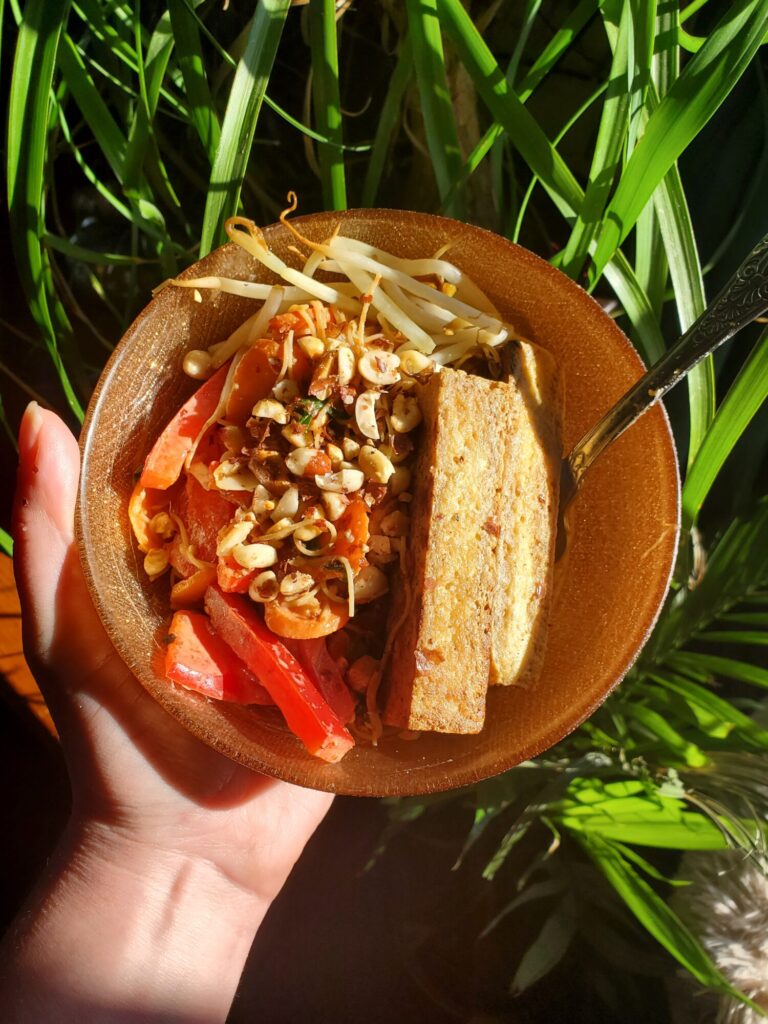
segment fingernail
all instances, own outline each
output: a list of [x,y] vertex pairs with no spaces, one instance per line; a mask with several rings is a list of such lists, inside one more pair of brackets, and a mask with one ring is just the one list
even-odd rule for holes
[[21,421],[18,440],[20,461],[24,461],[31,456],[36,449],[40,432],[43,422],[42,409],[36,401],[31,401],[26,408]]

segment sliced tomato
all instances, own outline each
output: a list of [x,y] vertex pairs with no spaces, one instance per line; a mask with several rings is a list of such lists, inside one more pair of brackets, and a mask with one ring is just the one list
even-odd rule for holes
[[325,637],[284,641],[286,647],[293,653],[310,676],[322,695],[344,724],[351,722],[355,716],[355,704],[338,664],[329,652]]
[[225,364],[191,396],[167,425],[155,443],[145,462],[140,481],[144,487],[167,489],[178,479],[185,460],[205,423],[214,412],[221,396],[229,365]]
[[226,407],[226,419],[231,423],[243,426],[248,419],[256,402],[270,395],[278,377],[280,366],[280,350],[278,344],[270,339],[261,339],[246,351],[234,372],[233,380]]
[[369,521],[370,515],[368,507],[360,497],[352,500],[336,524],[338,535],[333,550],[334,555],[348,557],[352,570],[356,572],[360,567],[366,551],[369,537]]
[[187,475],[184,486],[173,503],[174,510],[186,527],[190,544],[194,547],[197,557],[207,562],[215,562],[218,532],[232,520],[236,508],[217,490],[206,490],[194,476]]
[[153,548],[161,547],[166,541],[151,528],[151,521],[157,513],[167,508],[169,503],[169,496],[167,492],[144,487],[140,481],[135,486],[129,501],[128,512],[130,524],[139,547],[142,552],[146,552]]
[[220,557],[217,564],[217,583],[223,592],[243,594],[247,592],[250,584],[257,574],[257,570],[248,570],[242,567],[230,556]]
[[354,744],[354,740],[298,661],[267,628],[259,613],[243,598],[212,587],[206,592],[205,605],[215,631],[258,677],[283,714],[289,728],[303,742],[309,753],[329,762],[338,762]]
[[171,588],[170,603],[173,609],[189,608],[201,605],[207,588],[215,583],[217,578],[217,571],[215,565],[200,568],[190,576],[178,582]]
[[294,639],[309,639],[328,635],[344,627],[349,619],[347,605],[331,601],[322,594],[317,594],[321,605],[320,615],[311,618],[303,615],[292,606],[277,599],[265,604],[265,621],[268,628],[279,636]]
[[205,614],[178,610],[172,618],[165,662],[166,677],[170,680],[212,698],[236,703],[268,705],[274,702],[256,677],[233,651],[213,630]]

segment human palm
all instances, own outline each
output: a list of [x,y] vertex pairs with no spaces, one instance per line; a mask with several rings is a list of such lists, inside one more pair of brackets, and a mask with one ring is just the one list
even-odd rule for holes
[[70,773],[75,815],[107,836],[117,835],[146,847],[206,859],[233,882],[269,900],[275,895],[309,836],[329,808],[331,797],[268,779],[230,761],[188,733],[148,696],[115,652],[89,598],[74,541],[73,517],[79,470],[79,454],[75,440],[58,417],[33,405],[25,416],[20,433],[20,464],[15,517],[17,583],[21,594],[26,651],[58,727]]

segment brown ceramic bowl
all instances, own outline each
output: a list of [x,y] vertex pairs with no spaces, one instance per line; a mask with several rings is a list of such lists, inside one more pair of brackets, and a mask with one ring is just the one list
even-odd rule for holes
[[[664,599],[676,551],[679,483],[674,444],[663,408],[653,409],[602,457],[589,474],[573,508],[573,534],[567,560],[561,565],[546,658],[540,679],[528,689],[495,687],[488,696],[487,724],[479,736],[424,734],[417,741],[387,740],[377,749],[357,747],[337,766],[311,758],[282,724],[276,711],[222,704],[170,685],[162,678],[160,636],[169,616],[166,584],[149,585],[133,543],[126,511],[134,475],[162,427],[196,385],[180,371],[184,352],[224,339],[254,308],[251,301],[208,292],[200,305],[189,290],[167,288],[151,301],[125,334],[102,375],[90,405],[82,437],[83,468],[78,507],[78,533],[81,556],[93,600],[116,649],[147,690],[177,720],[212,747],[251,768],[303,786],[352,795],[407,795],[435,792],[480,781],[536,755],[565,737],[595,709],[627,672],[649,634]],[[341,221],[343,232],[406,257],[424,256],[451,241],[450,259],[467,270],[522,334],[551,350],[561,365],[566,387],[564,442],[567,451],[643,371],[639,356],[611,319],[586,293],[540,258],[490,233],[444,218],[406,212],[378,210],[315,215],[296,219],[305,235],[321,240]],[[238,247],[230,243],[188,270],[189,277],[213,274],[265,281],[270,276]],[[290,262],[289,233],[279,223],[265,230],[269,245]]]

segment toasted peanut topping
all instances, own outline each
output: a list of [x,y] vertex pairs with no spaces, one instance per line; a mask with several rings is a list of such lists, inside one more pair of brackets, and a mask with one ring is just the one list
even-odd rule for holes
[[168,568],[169,564],[168,553],[162,548],[153,548],[146,553],[143,564],[145,572],[152,578],[158,577]]
[[432,360],[421,352],[414,350],[408,350],[400,354],[400,368],[402,372],[410,376],[413,376],[421,373],[428,368],[434,368],[434,364]]
[[310,359],[314,360],[320,357],[325,351],[325,346],[323,342],[320,338],[310,335],[306,335],[297,340],[298,344]]
[[422,421],[422,414],[416,397],[410,397],[399,393],[394,399],[391,417],[392,428],[399,433],[407,433],[414,429]]
[[361,445],[351,437],[345,437],[342,441],[342,449],[345,460],[354,460],[359,454]]
[[257,418],[263,418],[271,420],[282,425],[287,424],[288,420],[288,416],[287,411],[284,405],[274,399],[262,399],[255,404],[252,411],[252,415]]
[[400,510],[397,510],[390,513],[381,520],[381,529],[383,534],[389,537],[400,537],[407,536],[410,529],[410,517]]
[[293,422],[289,422],[281,432],[283,437],[296,448],[303,448],[308,446],[309,442],[309,437],[307,429]]
[[268,570],[258,575],[251,583],[248,590],[249,597],[254,601],[260,603],[266,603],[275,599],[279,592],[279,587],[276,575],[273,571]]
[[329,443],[326,448],[326,451],[331,461],[332,467],[334,469],[340,468],[341,464],[344,460],[343,450],[333,443]]
[[156,534],[167,540],[173,537],[177,530],[177,527],[171,516],[166,512],[158,512],[151,520],[149,525],[152,531]]
[[287,596],[291,596],[300,594],[310,590],[314,585],[314,578],[308,574],[297,571],[289,574],[283,578],[280,584],[280,593]]
[[275,508],[275,503],[270,492],[262,484],[258,484],[254,491],[251,507],[256,516],[262,516],[266,513],[271,513]]
[[304,523],[293,534],[295,539],[304,543],[312,541],[321,535],[324,531],[322,527],[311,523]]
[[355,469],[343,469],[339,471],[315,476],[315,483],[321,490],[342,493],[349,493],[359,490],[363,486],[365,478],[362,471]]
[[285,519],[292,520],[298,512],[299,506],[299,491],[295,486],[291,486],[286,490],[277,503],[271,517],[276,522]]
[[371,602],[386,593],[389,589],[386,575],[377,567],[373,565],[367,565],[362,568],[354,580],[354,589],[355,601],[359,604]]
[[213,470],[213,476],[216,486],[221,490],[236,490],[253,491],[259,482],[246,465],[236,460],[225,459]]
[[355,359],[352,351],[347,345],[343,345],[337,349],[337,369],[339,383],[344,386],[348,385],[354,376],[355,370]]
[[277,551],[271,545],[258,543],[246,544],[240,543],[233,548],[231,553],[235,561],[242,567],[249,570],[269,567],[277,562],[278,558]]
[[394,353],[377,349],[368,349],[358,360],[358,370],[365,381],[378,387],[386,386],[394,383],[400,379],[400,374],[398,368],[400,364],[400,358]]
[[286,457],[285,462],[286,466],[291,473],[300,477],[304,476],[305,472],[312,461],[315,460],[322,454],[319,449],[306,447],[301,447],[292,452]]
[[336,522],[343,514],[347,506],[347,502],[341,493],[330,491],[323,491],[322,496],[322,501],[326,511],[327,517],[331,522]]
[[380,451],[369,445],[365,445],[360,449],[358,463],[366,478],[375,482],[386,484],[395,472],[395,467],[389,458]]
[[247,441],[245,434],[239,426],[229,424],[221,429],[221,438],[224,445],[227,450],[238,454],[244,447]]
[[244,520],[232,524],[220,532],[216,550],[217,556],[222,557],[229,555],[237,545],[242,544],[248,537],[253,527],[254,523],[248,520]]
[[410,468],[401,465],[396,468],[395,472],[389,481],[390,493],[394,496],[400,495],[407,490],[410,485],[412,475]]
[[369,549],[367,553],[368,560],[374,564],[378,565],[390,563],[396,558],[396,554],[393,550],[390,537],[382,535],[373,535],[369,537],[368,545]]
[[273,394],[276,399],[282,403],[286,404],[298,397],[300,393],[298,385],[292,379],[284,378],[274,385]]
[[185,354],[183,362],[183,372],[194,379],[205,379],[210,376],[212,369],[212,360],[211,356],[207,351],[201,350],[191,350]]
[[355,420],[360,431],[364,436],[374,440],[380,439],[380,435],[376,419],[376,403],[380,396],[379,392],[368,390],[363,392],[357,397],[355,405]]

